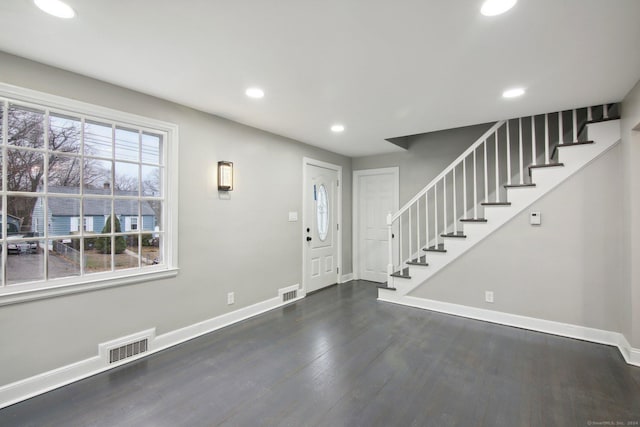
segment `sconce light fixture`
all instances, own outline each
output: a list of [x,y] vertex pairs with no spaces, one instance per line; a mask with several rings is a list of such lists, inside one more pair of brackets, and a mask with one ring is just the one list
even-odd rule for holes
[[218,161],[218,191],[229,191],[233,190],[233,163],[228,161]]

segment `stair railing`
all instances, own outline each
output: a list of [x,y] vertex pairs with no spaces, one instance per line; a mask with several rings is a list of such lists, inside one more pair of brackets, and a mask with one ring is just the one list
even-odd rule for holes
[[480,206],[506,203],[506,191],[503,187],[531,185],[527,165],[547,165],[553,162],[555,146],[579,141],[585,124],[594,120],[610,120],[611,107],[618,104],[606,104],[601,106],[583,108],[499,121],[493,125],[456,159],[410,200],[396,213],[387,215],[388,235],[388,285],[392,284],[392,274],[403,271],[407,262],[418,259],[429,251],[444,251],[444,235],[453,237],[459,234],[459,220],[474,221],[483,221],[478,212]]

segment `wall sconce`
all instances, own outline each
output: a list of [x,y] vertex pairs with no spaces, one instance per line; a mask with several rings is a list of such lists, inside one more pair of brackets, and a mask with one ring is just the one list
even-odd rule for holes
[[233,190],[233,163],[228,161],[218,161],[218,191],[229,191]]

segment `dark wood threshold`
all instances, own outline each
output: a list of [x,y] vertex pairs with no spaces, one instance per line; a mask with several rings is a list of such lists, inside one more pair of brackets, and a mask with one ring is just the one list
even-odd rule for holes
[[462,233],[464,232],[459,232],[455,233],[453,232],[451,233],[441,234],[441,237],[454,238],[466,238],[467,236]]
[[555,145],[550,158],[554,158],[558,151],[558,148],[566,147],[570,147],[582,145],[592,144],[595,142],[591,140],[587,141],[580,141],[568,143],[557,144]]
[[508,184],[504,185],[504,188],[519,188],[534,187],[537,185],[534,183],[527,183],[523,184]]
[[461,222],[480,223],[486,223],[487,221],[487,219],[483,218],[463,218],[465,219],[460,219]]
[[483,206],[509,206],[512,204],[509,202],[484,202],[480,204]]

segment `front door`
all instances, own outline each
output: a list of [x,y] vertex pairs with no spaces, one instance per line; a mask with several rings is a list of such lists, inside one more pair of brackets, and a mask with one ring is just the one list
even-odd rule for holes
[[321,166],[307,162],[305,166],[305,188],[304,231],[303,235],[305,247],[305,273],[305,291],[310,292],[334,284],[338,282],[338,234],[339,226],[337,222],[338,214],[337,206],[339,178],[339,170]]

